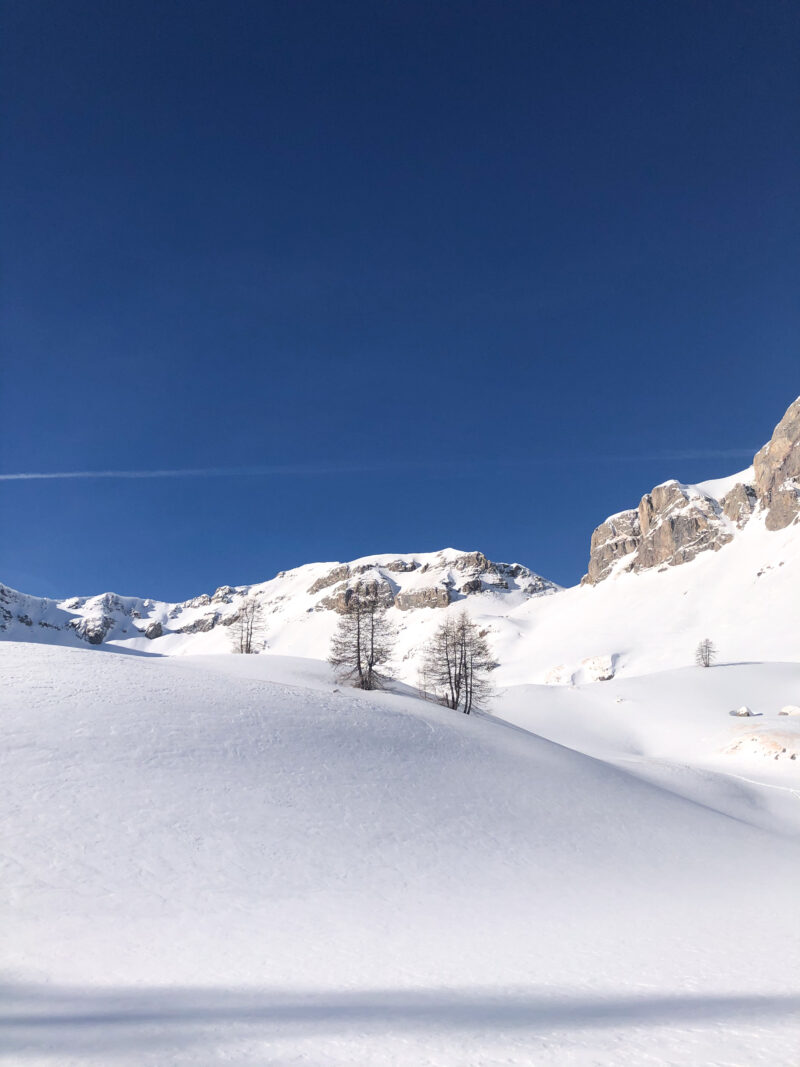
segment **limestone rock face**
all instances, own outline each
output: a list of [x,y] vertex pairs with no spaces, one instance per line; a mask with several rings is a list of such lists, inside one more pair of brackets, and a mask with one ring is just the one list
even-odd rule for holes
[[395,606],[400,610],[409,610],[417,608],[431,608],[446,607],[451,601],[450,589],[445,585],[432,587],[426,587],[398,593],[394,600]]
[[642,540],[638,550],[634,569],[640,570],[661,565],[674,565],[691,561],[701,551],[719,549],[733,537],[720,517],[721,506],[710,497],[692,495],[678,482],[669,482],[656,488],[641,499],[638,512]]
[[605,578],[616,563],[636,551],[641,543],[641,532],[637,510],[628,510],[611,517],[595,529],[592,535],[588,572],[582,583],[594,584]]
[[765,512],[765,524],[768,530],[779,530],[800,519],[800,401],[799,397],[790,407],[774,431],[771,441],[755,455],[753,481],[737,482],[718,500],[702,486],[685,485],[673,480],[656,487],[642,498],[637,509],[625,511],[611,517],[595,529],[591,541],[589,565],[582,584],[597,584],[617,568],[636,571],[658,567],[679,565],[690,561],[703,551],[719,551],[757,512]]
[[309,594],[314,595],[322,590],[345,580],[350,576],[350,568],[348,564],[341,564],[323,576],[317,579],[308,589]]
[[356,595],[370,599],[374,598],[389,608],[395,601],[394,592],[388,581],[379,577],[369,579],[360,579],[351,583],[344,582],[337,586],[331,594],[318,602],[317,609],[333,610],[341,614],[345,613],[352,597]]
[[769,530],[781,530],[794,521],[800,513],[800,396],[789,408],[777,426],[769,443],[760,450],[754,459],[755,487],[761,505],[767,510],[766,525]]
[[158,621],[156,621],[147,626],[145,633],[145,637],[151,640],[161,637],[163,633],[162,624]]
[[757,496],[754,486],[738,483],[720,501],[724,515],[740,528],[744,526],[754,511],[757,503]]

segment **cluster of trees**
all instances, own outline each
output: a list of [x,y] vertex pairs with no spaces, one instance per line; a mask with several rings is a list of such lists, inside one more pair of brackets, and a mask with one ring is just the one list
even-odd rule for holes
[[[419,689],[423,696],[466,714],[487,703],[492,694],[489,673],[495,666],[486,637],[465,612],[446,617],[423,650]],[[350,593],[332,640],[329,661],[340,677],[365,690],[381,689],[386,681],[394,650],[396,630],[387,617],[388,604],[374,593],[355,589]]]

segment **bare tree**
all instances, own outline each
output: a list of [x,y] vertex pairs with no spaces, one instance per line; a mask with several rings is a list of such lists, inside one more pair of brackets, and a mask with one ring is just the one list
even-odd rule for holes
[[492,696],[492,686],[488,675],[495,665],[484,631],[480,632],[464,611],[445,619],[425,648],[420,676],[420,685],[429,696],[450,708],[469,714],[475,708],[486,704]]
[[395,630],[387,615],[388,606],[375,591],[356,589],[350,591],[332,640],[329,661],[341,678],[351,680],[359,689],[370,690],[382,688],[386,679],[380,668],[386,668],[391,662],[394,646]]
[[704,667],[711,667],[717,657],[717,650],[715,645],[709,638],[705,638],[698,644],[695,655],[696,665]]
[[253,654],[257,653],[262,642],[264,629],[262,604],[256,598],[251,596],[244,600],[231,625],[230,636],[234,652],[242,654]]

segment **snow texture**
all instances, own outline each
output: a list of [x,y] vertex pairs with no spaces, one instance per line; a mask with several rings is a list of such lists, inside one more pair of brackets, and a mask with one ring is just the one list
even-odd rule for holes
[[[0,648],[0,696],[4,1005],[0,1019],[3,1058],[14,1065],[310,1064],[496,1065],[793,1064],[798,1040],[796,889],[800,861],[793,763],[724,749],[755,722],[776,730],[778,712],[800,689],[800,666],[791,663],[695,669],[574,686],[519,686],[504,693],[494,716],[462,716],[401,693],[338,691],[325,664],[276,656],[158,657],[6,641]],[[726,714],[745,698],[764,716],[740,726]]]

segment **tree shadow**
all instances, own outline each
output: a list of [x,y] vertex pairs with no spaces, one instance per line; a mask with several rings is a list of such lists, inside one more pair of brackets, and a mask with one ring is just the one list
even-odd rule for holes
[[713,1025],[735,1019],[736,1025],[784,1020],[800,1012],[800,995],[692,994],[604,996],[542,990],[514,990],[505,994],[481,989],[433,989],[287,992],[278,990],[236,990],[217,988],[146,988],[90,989],[27,985],[0,987],[0,1050],[18,1062],[24,1057],[88,1055],[110,1057],[204,1044],[218,1048],[243,1037],[266,1042],[325,1036],[358,1038],[365,1035],[446,1033],[459,1034],[505,1032],[528,1033],[610,1028]]

